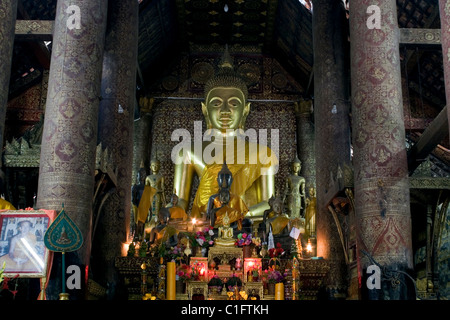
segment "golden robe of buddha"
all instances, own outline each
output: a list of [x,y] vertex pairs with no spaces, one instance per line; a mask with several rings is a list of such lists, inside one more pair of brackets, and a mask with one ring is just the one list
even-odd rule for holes
[[[183,159],[175,165],[174,182],[174,189],[179,190],[180,203],[185,210],[188,206],[194,173],[198,175],[200,181],[191,211],[191,217],[201,218],[206,211],[208,202],[211,196],[218,193],[219,189],[216,178],[225,160],[234,180],[230,192],[243,200],[249,209],[248,216],[262,216],[264,211],[268,206],[267,201],[274,192],[274,175],[278,169],[278,159],[274,152],[264,144],[259,144],[254,140],[246,141],[245,137],[250,135],[250,130],[244,131],[245,122],[250,110],[250,103],[246,101],[248,94],[246,84],[234,72],[230,56],[226,50],[222,60],[219,73],[206,84],[205,89],[206,98],[202,108],[208,129],[199,145],[192,144],[186,154],[179,156]],[[243,212],[238,200],[234,200],[237,206],[236,210]],[[205,161],[205,158],[213,154],[211,161]]]
[[245,215],[246,211],[242,212],[237,208],[246,208],[245,203],[238,197],[233,195],[229,203],[225,206],[221,208],[221,203],[218,198],[214,199],[214,208],[220,208],[216,213],[215,226],[220,226],[224,225],[223,220],[226,213],[230,222],[227,222],[230,224],[237,221],[238,223],[238,229],[242,229],[242,221]]
[[226,188],[226,183],[224,180],[223,186],[220,191],[218,196],[214,200],[214,206],[211,213],[215,218],[214,226],[219,225],[218,230],[218,237],[215,242],[215,246],[234,246],[235,241],[233,238],[233,228],[230,227],[230,224],[236,221],[238,222],[238,229],[242,229],[242,220],[244,215],[235,209],[229,206],[230,196],[229,188]]
[[151,202],[153,197],[156,193],[156,189],[150,186],[145,184],[146,174],[145,167],[144,169],[142,165],[138,172],[137,177],[137,184],[133,185],[132,190],[132,206],[134,218],[135,226],[135,240],[140,241],[141,237],[144,236],[144,226],[149,216],[149,211],[151,206]]
[[290,219],[286,215],[282,214],[283,208],[282,202],[281,198],[277,196],[273,201],[272,210],[267,212],[266,223],[266,231],[268,234],[271,228],[272,234],[275,235],[279,234],[289,225]]
[[305,223],[306,235],[309,237],[314,237],[316,232],[316,203],[317,203],[315,190],[314,186],[309,189],[309,197],[306,201],[307,206],[305,212]]
[[151,229],[149,236],[149,244],[155,244],[159,246],[165,243],[171,246],[175,246],[178,242],[178,230],[169,225],[170,213],[168,208],[161,208],[158,215],[159,221],[157,225]]
[[170,214],[170,219],[172,220],[176,220],[180,219],[184,221],[188,220],[187,219],[187,214],[184,209],[179,206],[178,203],[178,197],[176,194],[172,194],[171,202],[166,206],[169,210]]

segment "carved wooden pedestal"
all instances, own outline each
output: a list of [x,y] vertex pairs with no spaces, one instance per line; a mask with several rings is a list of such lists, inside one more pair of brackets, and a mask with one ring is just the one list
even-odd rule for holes
[[300,287],[299,298],[301,300],[316,300],[320,289],[326,276],[330,269],[329,263],[325,260],[299,260],[299,289]]

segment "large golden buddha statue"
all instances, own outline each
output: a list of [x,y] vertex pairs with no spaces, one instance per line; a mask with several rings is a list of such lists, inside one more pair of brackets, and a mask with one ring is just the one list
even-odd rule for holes
[[206,120],[207,130],[204,134],[202,141],[192,143],[183,151],[183,155],[177,154],[178,158],[175,165],[174,182],[174,189],[179,190],[180,204],[187,211],[194,174],[198,175],[200,181],[191,211],[191,218],[204,217],[209,199],[213,195],[218,194],[219,186],[216,180],[225,160],[234,179],[230,192],[242,199],[249,208],[248,217],[262,217],[264,210],[268,208],[267,200],[274,192],[274,176],[278,169],[278,159],[274,152],[265,145],[251,139],[246,140],[250,131],[244,132],[245,122],[250,110],[250,104],[247,100],[248,92],[245,82],[234,73],[231,57],[226,49],[219,67],[219,72],[205,84],[205,100],[202,104],[202,111]]

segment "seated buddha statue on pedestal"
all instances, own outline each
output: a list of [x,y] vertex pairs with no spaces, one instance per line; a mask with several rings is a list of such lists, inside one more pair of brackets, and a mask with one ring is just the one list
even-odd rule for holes
[[250,110],[250,104],[247,100],[248,90],[245,82],[235,73],[231,57],[226,49],[216,75],[205,84],[205,100],[202,104],[202,111],[206,121],[207,131],[203,134],[202,141],[180,143],[181,149],[173,152],[172,158],[175,163],[174,178],[174,189],[178,191],[180,206],[187,210],[189,203],[191,189],[195,173],[200,179],[199,184],[192,207],[190,218],[204,218],[207,211],[207,206],[211,196],[218,193],[220,184],[216,184],[216,178],[225,161],[234,180],[229,192],[242,199],[249,209],[247,216],[252,217],[262,217],[264,210],[268,208],[267,200],[274,192],[274,176],[278,170],[278,159],[274,152],[260,141],[259,143],[253,139],[249,139],[249,130],[244,132],[245,122]]
[[226,162],[223,163],[222,168],[217,177],[217,182],[220,187],[219,193],[211,196],[208,202],[206,213],[206,218],[209,219],[211,226],[215,227],[223,225],[223,218],[227,212],[230,225],[236,222],[238,229],[241,230],[244,217],[248,211],[248,208],[243,200],[236,195],[230,192],[231,187],[233,180],[232,174],[228,168]]
[[158,216],[159,221],[157,225],[150,230],[149,237],[149,244],[158,246],[164,244],[168,247],[173,247],[177,245],[178,241],[178,230],[173,227],[169,225],[170,213],[168,209],[164,207],[159,209]]
[[187,219],[187,215],[184,209],[178,205],[178,196],[174,193],[171,198],[171,199],[170,203],[165,207],[169,209],[170,215],[170,219],[172,220],[176,220],[180,219],[184,221],[188,220]]
[[221,224],[218,228],[218,236],[215,242],[215,246],[222,246],[231,247],[235,245],[235,240],[233,237],[233,228],[229,226],[231,221],[230,216],[234,219],[237,217],[242,216],[237,210],[232,208],[228,205],[230,198],[230,194],[228,189],[223,188],[220,192],[218,197],[216,198],[219,205],[221,206],[216,207],[211,210],[211,215],[216,216],[220,218],[220,224]]
[[276,196],[272,201],[272,205],[271,210],[266,210],[263,221],[266,227],[266,234],[269,234],[271,228],[271,230],[273,235],[276,235],[282,233],[286,227],[290,228],[289,227],[290,220],[288,216],[283,213],[283,202],[280,196]]

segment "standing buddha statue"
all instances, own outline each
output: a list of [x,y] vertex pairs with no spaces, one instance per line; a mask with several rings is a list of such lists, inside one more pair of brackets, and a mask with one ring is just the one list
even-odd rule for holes
[[292,172],[286,179],[285,190],[283,199],[283,203],[285,203],[287,197],[287,206],[288,214],[291,219],[299,218],[303,215],[302,212],[303,207],[302,204],[302,198],[304,202],[305,196],[305,178],[299,175],[301,168],[301,162],[296,155],[296,157],[292,164]]
[[146,171],[142,163],[137,175],[137,183],[133,185],[132,190],[132,205],[134,217],[135,226],[135,230],[134,235],[135,241],[140,241],[144,235],[144,226],[148,218],[151,202],[151,200],[156,192],[156,189],[150,186],[145,184],[146,175]]
[[309,237],[315,237],[316,227],[316,201],[317,203],[315,189],[316,188],[312,187],[309,190],[309,198],[306,199],[305,221],[305,226],[306,236]]
[[151,159],[150,167],[152,174],[148,175],[145,179],[145,185],[152,186],[156,191],[151,200],[151,211],[155,221],[157,220],[158,215],[160,208],[164,207],[166,202],[165,200],[164,187],[164,176],[160,172],[160,162],[157,158]]

